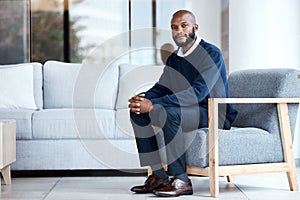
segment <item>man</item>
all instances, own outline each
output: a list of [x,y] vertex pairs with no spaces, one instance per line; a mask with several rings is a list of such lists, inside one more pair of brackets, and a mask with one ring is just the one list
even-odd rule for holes
[[[192,184],[186,173],[185,149],[183,131],[189,131],[208,126],[208,98],[213,97],[229,97],[226,69],[221,52],[218,48],[213,45],[206,42],[196,35],[198,28],[195,17],[190,11],[184,10],[180,10],[173,14],[171,22],[172,35],[175,42],[179,49],[169,56],[164,71],[159,80],[151,89],[144,93],[134,96],[129,100],[130,116],[135,135],[140,158],[141,166],[150,166],[152,170],[153,174],[149,176],[144,185],[134,187],[130,190],[136,193],[152,193],[158,196],[164,197],[168,197],[193,194]],[[236,117],[237,113],[230,104],[218,109],[222,112],[219,113],[220,128],[230,129],[232,123]],[[161,159],[158,152],[159,147],[157,141],[152,125],[157,126],[162,128],[164,137],[168,168],[166,173],[163,168]]]

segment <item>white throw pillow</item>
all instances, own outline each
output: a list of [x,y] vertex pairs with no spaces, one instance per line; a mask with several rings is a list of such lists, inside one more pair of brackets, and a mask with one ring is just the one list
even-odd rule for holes
[[13,109],[20,109],[18,108],[27,109],[37,109],[34,98],[34,94],[33,65],[29,64],[27,65],[18,66],[16,67],[0,68],[0,108]]

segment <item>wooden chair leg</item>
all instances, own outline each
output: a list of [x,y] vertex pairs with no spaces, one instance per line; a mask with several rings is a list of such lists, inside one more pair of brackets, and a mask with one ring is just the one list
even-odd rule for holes
[[288,180],[291,192],[292,191],[296,191],[298,190],[298,186],[296,168],[294,157],[293,147],[291,135],[290,122],[288,112],[288,107],[287,103],[278,103],[277,105],[278,111],[278,115],[280,124],[280,128],[282,144],[285,162],[287,162],[289,167],[289,171],[287,173]]
[[227,182],[233,182],[233,177],[231,176],[226,176],[227,180]]
[[210,178],[210,195],[213,197],[218,197],[219,193],[219,177],[214,175],[210,175],[209,180]]
[[152,175],[152,170],[150,166],[148,168],[148,176]]
[[210,189],[210,193],[212,197],[217,197],[219,194],[219,160],[218,151],[218,104],[213,100],[215,99],[210,98],[209,101],[208,105],[209,111],[208,109],[209,121],[209,169]]
[[296,170],[292,170],[291,172],[287,172],[287,175],[290,188],[291,191],[298,191],[298,184],[296,175],[296,171],[295,173]]

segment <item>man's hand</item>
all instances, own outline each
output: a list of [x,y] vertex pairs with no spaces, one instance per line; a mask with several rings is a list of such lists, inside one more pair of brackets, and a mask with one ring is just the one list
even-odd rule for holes
[[148,99],[144,98],[145,94],[134,95],[131,99],[127,100],[129,101],[128,109],[129,107],[131,111],[137,114],[144,113],[146,113],[152,110],[153,108],[152,102]]

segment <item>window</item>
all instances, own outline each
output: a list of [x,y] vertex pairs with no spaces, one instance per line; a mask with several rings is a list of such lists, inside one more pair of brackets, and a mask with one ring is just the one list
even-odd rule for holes
[[[122,62],[127,62],[135,64],[154,64],[161,63],[160,53],[159,48],[166,43],[170,43],[175,47],[174,43],[171,36],[170,25],[171,16],[176,10],[183,9],[188,9],[194,12],[198,20],[200,26],[199,35],[220,47],[221,45],[221,2],[218,0],[175,0],[69,0],[0,0],[0,54],[2,63],[13,63],[35,61],[43,63],[48,60],[55,60],[81,63],[95,47],[101,48],[102,44],[118,35],[129,35],[122,41],[117,41],[109,46],[102,50],[103,53],[99,59],[110,60],[116,48],[129,47],[131,51],[126,55],[122,55]],[[138,30],[145,30],[142,34]],[[227,39],[223,37],[223,42]]]
[[64,61],[64,28],[63,24],[64,20],[63,10],[64,12],[64,6],[62,1],[37,0],[32,0],[31,3],[31,46],[32,52],[31,57],[31,61],[44,62],[48,60],[55,60]]
[[0,64],[12,64],[17,63],[28,62],[30,54],[29,41],[29,5],[28,1],[24,0],[13,0],[15,1],[7,0],[1,0],[0,3]]

